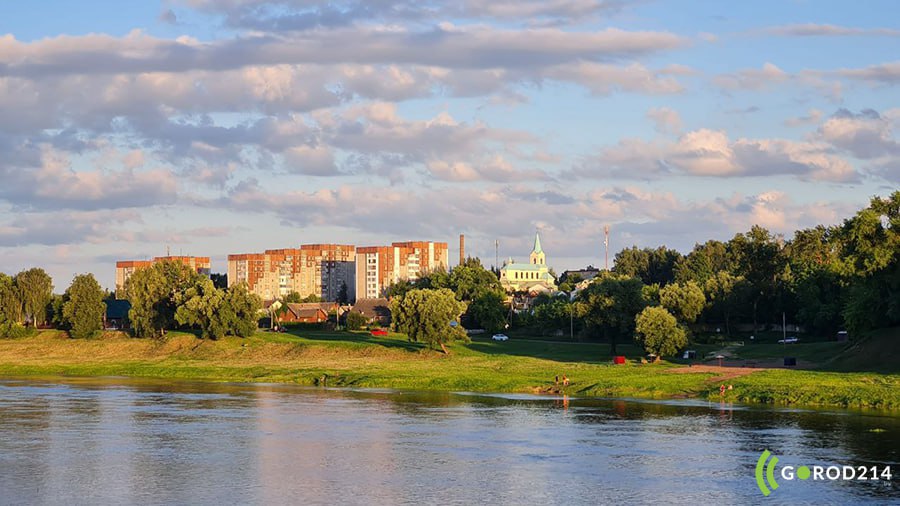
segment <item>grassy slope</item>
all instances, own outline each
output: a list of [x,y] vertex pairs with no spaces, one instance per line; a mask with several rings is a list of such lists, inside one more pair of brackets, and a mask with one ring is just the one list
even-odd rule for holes
[[[136,376],[223,381],[294,382],[313,385],[324,376],[329,386],[383,387],[405,389],[530,392],[552,386],[554,375],[567,374],[573,383],[567,390],[572,395],[652,397],[697,396],[719,396],[711,373],[668,374],[671,364],[608,366],[608,345],[511,340],[501,344],[482,338],[467,345],[457,344],[449,357],[407,342],[403,336],[394,334],[382,339],[364,334],[313,332],[301,331],[303,335],[260,333],[249,339],[228,338],[220,341],[201,341],[188,334],[171,334],[166,342],[134,339],[110,333],[96,340],[74,341],[55,331],[28,338],[0,342],[0,375]],[[728,396],[734,400],[862,406],[900,407],[900,375],[857,374],[853,375],[804,371],[764,371],[730,381],[737,387]],[[637,357],[637,349],[626,345],[619,352]]]

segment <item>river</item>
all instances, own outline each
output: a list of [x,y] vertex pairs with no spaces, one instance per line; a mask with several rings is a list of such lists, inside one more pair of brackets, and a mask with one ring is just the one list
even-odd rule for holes
[[871,504],[900,502],[900,475],[891,481],[785,480],[776,473],[780,487],[765,499],[752,476],[762,449],[768,449],[780,458],[778,466],[819,465],[889,466],[900,473],[900,417],[895,413],[794,409],[724,405],[702,401],[650,401],[541,398],[530,396],[301,388],[296,386],[183,383],[116,378],[84,379],[0,380],[0,504],[181,504],[204,505],[251,504],[748,504]]

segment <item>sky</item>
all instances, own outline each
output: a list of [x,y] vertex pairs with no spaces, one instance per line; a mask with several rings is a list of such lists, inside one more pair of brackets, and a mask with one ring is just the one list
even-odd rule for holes
[[610,257],[623,247],[667,245],[684,252],[709,239],[726,240],[756,224],[790,237],[795,229],[838,222],[900,186],[900,7],[895,1],[774,1],[770,2],[569,0],[345,1],[278,0],[36,1],[5,4],[0,19],[0,272],[14,273],[34,265],[46,268],[60,293],[77,273],[92,272],[105,287],[113,287],[115,261],[173,254],[211,256],[213,272],[226,272],[226,255],[328,242],[375,246],[413,239],[449,242],[451,263],[458,257],[458,234],[466,234],[466,253],[493,265],[497,240],[500,258],[526,259],[537,229],[549,263],[556,271],[603,264],[603,226],[610,225]]

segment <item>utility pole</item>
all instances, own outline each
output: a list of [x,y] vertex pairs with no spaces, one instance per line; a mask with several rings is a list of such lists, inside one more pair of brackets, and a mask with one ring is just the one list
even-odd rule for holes
[[604,235],[605,257],[605,270],[608,271],[609,269],[608,263],[609,241],[609,226],[605,224],[604,229]]

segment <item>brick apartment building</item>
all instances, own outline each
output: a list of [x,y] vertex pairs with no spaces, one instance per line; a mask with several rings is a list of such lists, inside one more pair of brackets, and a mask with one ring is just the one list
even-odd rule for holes
[[116,264],[116,298],[124,298],[124,288],[127,281],[135,271],[162,261],[170,261],[181,262],[202,275],[206,276],[210,276],[210,257],[180,256],[165,256],[163,257],[156,257],[151,260],[140,260],[118,261]]
[[416,241],[414,242],[396,242],[389,246],[359,247],[356,251],[356,294],[361,300],[382,297],[386,288],[391,284],[402,279],[416,281],[421,275],[439,268],[448,269],[448,243]]
[[346,283],[349,300],[355,300],[355,267],[356,247],[351,245],[329,244],[308,244],[299,248],[268,250],[262,253],[228,255],[228,286],[241,282],[246,282],[252,291],[264,300],[271,300],[282,297],[292,292],[296,292],[303,296],[315,295],[329,301],[337,300],[342,287]]

